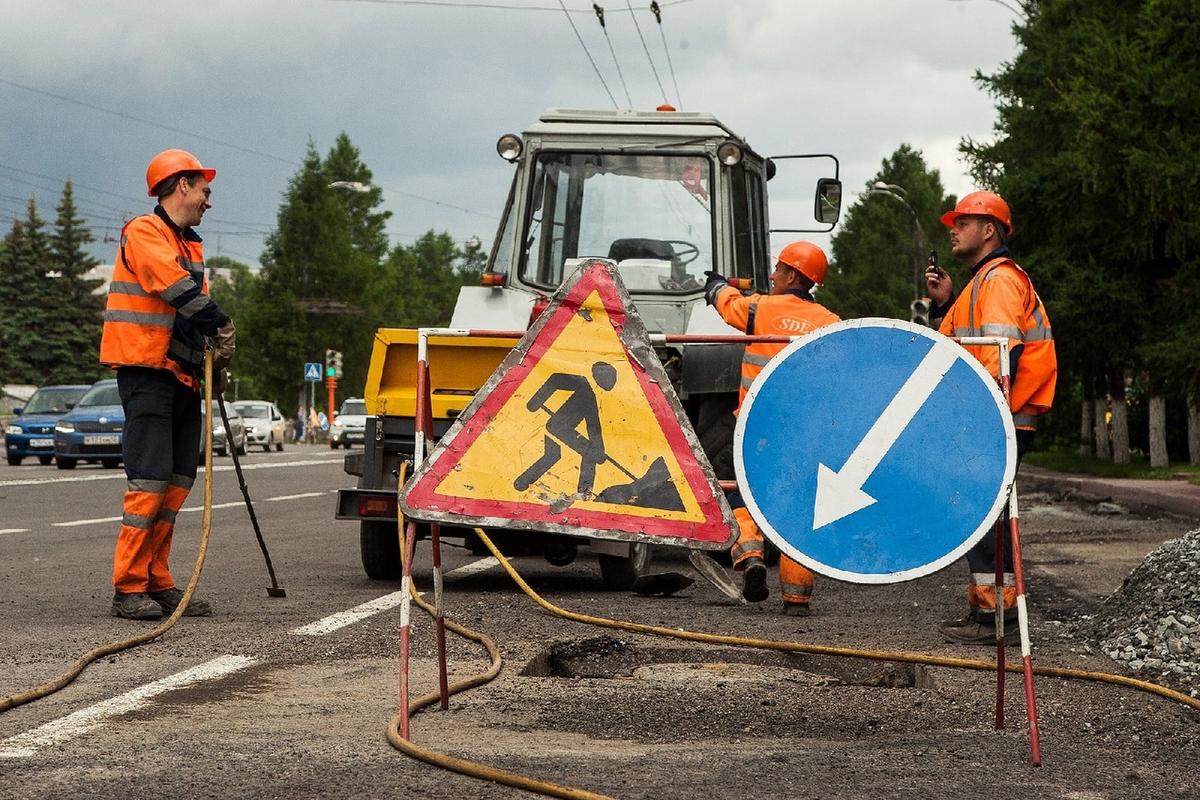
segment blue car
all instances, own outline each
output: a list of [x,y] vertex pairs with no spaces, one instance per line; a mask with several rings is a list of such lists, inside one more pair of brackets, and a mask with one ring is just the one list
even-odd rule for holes
[[11,466],[19,466],[25,457],[35,457],[44,465],[50,464],[54,456],[54,444],[53,435],[55,422],[74,407],[88,389],[88,385],[55,385],[38,388],[25,407],[15,409],[16,417],[6,425],[4,438],[7,463]]
[[79,461],[99,462],[106,468],[115,469],[121,464],[123,431],[125,420],[115,379],[106,379],[93,384],[71,411],[58,420],[54,428],[54,454],[57,467],[66,470],[73,469]]

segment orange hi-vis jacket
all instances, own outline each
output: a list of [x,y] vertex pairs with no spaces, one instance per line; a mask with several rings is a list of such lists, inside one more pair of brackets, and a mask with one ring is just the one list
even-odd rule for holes
[[[725,322],[749,335],[778,335],[799,336],[840,320],[838,316],[813,300],[809,295],[793,290],[777,295],[754,294],[746,297],[732,287],[726,287],[716,295],[714,306]],[[752,343],[747,345],[743,356],[738,409],[752,383],[772,357],[788,346],[783,343]]]
[[[1015,427],[1033,430],[1036,426],[1036,418],[1050,409],[1054,398],[1057,370],[1056,355],[1050,321],[1028,275],[1004,251],[986,261],[973,274],[969,291],[964,289],[944,318],[939,329],[942,334],[954,337],[1007,337],[1011,361],[1010,402]],[[993,376],[998,377],[998,348],[986,345],[967,345],[966,349],[974,355]]]
[[208,337],[229,322],[229,318],[209,297],[205,275],[202,241],[190,228],[180,230],[160,206],[151,214],[138,216],[126,224],[122,230],[106,304],[99,362],[112,367],[140,366],[169,370],[186,386],[197,387]]

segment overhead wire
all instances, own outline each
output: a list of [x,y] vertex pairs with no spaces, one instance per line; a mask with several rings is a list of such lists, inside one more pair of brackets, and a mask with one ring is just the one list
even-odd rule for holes
[[626,0],[627,6],[645,53],[649,62],[652,72],[665,102],[668,101],[667,94],[660,79],[642,32],[631,4],[631,0]]
[[[547,12],[559,12],[561,8],[553,6],[537,6],[515,5],[510,3],[492,2],[454,2],[450,0],[329,0],[329,2],[406,6],[418,6],[445,8],[478,9]],[[660,5],[664,7],[693,2],[693,0],[665,0]],[[582,14],[590,13],[585,9],[570,8],[567,13]],[[622,14],[625,10],[618,9]]]
[[650,8],[656,19],[663,45],[665,54],[672,80],[673,85],[676,95],[676,101],[679,109],[682,110],[683,106],[674,68],[662,23],[661,6],[657,0],[652,0]]
[[593,3],[593,8],[603,32],[615,65],[621,84],[626,96],[629,107],[633,108],[633,103],[620,66],[610,37],[605,22],[605,11],[598,3]]
[[563,0],[559,0],[559,5],[569,24],[576,36],[588,59],[603,87],[614,107],[619,109],[619,105],[612,94],[587,46],[574,22],[571,18],[570,14]]

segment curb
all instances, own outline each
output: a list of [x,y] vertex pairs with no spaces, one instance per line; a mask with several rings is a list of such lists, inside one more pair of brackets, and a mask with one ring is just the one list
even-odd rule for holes
[[1115,479],[1056,472],[1042,468],[1022,464],[1018,476],[1024,486],[1063,490],[1070,489],[1103,499],[1107,498],[1131,505],[1163,511],[1194,519],[1200,519],[1200,487],[1185,482],[1165,480],[1161,481],[1138,479]]

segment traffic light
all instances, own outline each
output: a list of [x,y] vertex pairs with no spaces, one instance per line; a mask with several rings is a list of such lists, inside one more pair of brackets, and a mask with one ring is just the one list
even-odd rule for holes
[[330,349],[326,349],[325,354],[325,377],[335,377],[334,364],[334,356],[336,351]]
[[929,317],[931,306],[929,299],[924,298],[915,300],[911,304],[911,322],[928,327],[930,323]]
[[333,377],[341,379],[343,375],[342,362],[343,357],[341,351],[333,351],[333,359],[332,363],[333,371]]

